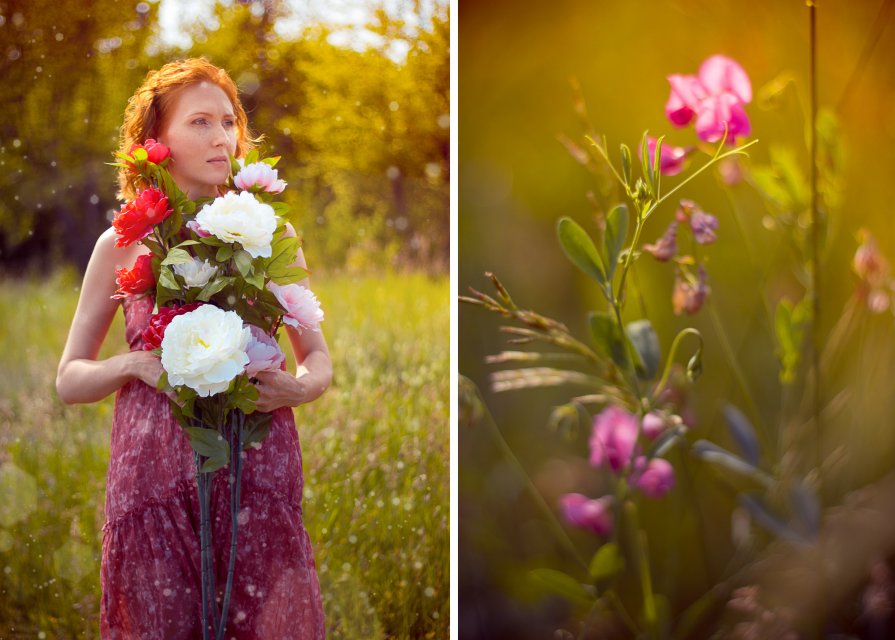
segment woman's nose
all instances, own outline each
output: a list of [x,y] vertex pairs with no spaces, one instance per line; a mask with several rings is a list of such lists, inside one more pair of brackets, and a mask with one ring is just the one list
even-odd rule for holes
[[231,134],[229,130],[222,124],[215,128],[215,132],[214,141],[215,146],[225,146],[229,145],[230,141]]

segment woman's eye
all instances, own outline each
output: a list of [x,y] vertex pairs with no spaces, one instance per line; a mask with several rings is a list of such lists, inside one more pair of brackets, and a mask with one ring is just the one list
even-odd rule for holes
[[224,122],[224,124],[225,126],[230,127],[234,126],[235,123],[231,120],[228,120]]
[[206,120],[204,118],[200,118],[193,121],[193,124],[198,124],[202,125],[206,124]]

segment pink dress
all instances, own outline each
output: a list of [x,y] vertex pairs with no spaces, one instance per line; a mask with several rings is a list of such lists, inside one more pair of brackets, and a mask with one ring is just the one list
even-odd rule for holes
[[[102,543],[100,627],[102,640],[191,640],[201,638],[201,563],[199,537],[199,511],[194,454],[186,436],[169,409],[167,398],[137,379],[126,384],[117,393],[112,429]],[[240,640],[319,640],[325,635],[321,596],[310,541],[302,520],[302,461],[293,414],[289,407],[275,410],[270,433],[260,448],[243,452],[243,468],[235,571],[225,637]],[[212,537],[218,602],[222,602],[230,551],[231,523],[227,466],[214,473],[211,507]],[[132,351],[142,349],[142,333],[152,313],[152,297],[128,297],[123,300],[127,341]]]

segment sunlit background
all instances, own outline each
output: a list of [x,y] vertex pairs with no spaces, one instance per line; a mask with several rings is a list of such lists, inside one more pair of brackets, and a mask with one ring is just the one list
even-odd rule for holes
[[[798,233],[786,229],[756,175],[763,171],[773,181],[792,168],[799,184],[808,185],[809,23],[807,4],[798,0],[739,3],[701,0],[600,2],[559,1],[524,5],[499,0],[463,4],[459,25],[459,289],[495,293],[484,271],[497,273],[518,305],[558,319],[587,342],[586,311],[606,307],[596,285],[565,258],[556,239],[556,219],[569,215],[598,238],[598,220],[622,194],[578,164],[560,141],[560,135],[585,148],[584,128],[575,110],[573,80],[580,86],[595,133],[604,134],[617,167],[620,142],[636,149],[644,129],[678,147],[699,144],[693,129],[675,129],[665,118],[669,73],[695,74],[704,58],[719,52],[738,60],[751,78],[755,98],[747,107],[757,145],[749,150],[744,181],[727,188],[715,169],[700,176],[681,193],[719,218],[718,242],[706,248],[711,296],[697,316],[672,314],[673,267],[643,258],[636,266],[625,320],[649,316],[658,333],[664,359],[673,336],[686,325],[698,328],[705,337],[704,374],[688,391],[693,427],[688,440],[706,438],[733,449],[721,412],[726,403],[741,408],[765,441],[762,468],[818,486],[823,475],[823,505],[834,508],[854,499],[856,489],[873,490],[895,461],[892,426],[893,311],[871,314],[856,292],[858,280],[851,266],[862,226],[873,234],[884,256],[895,257],[891,210],[895,131],[895,12],[890,1],[817,2],[817,90],[822,119],[823,212],[828,225],[821,258],[819,342],[828,351],[821,374],[824,434],[807,431],[805,361],[795,384],[781,384],[773,315],[780,299],[800,300],[806,292],[799,254],[790,239]],[[483,421],[460,430],[460,633],[462,638],[543,638],[581,622],[566,601],[528,580],[528,571],[546,566],[575,574],[576,568]],[[715,584],[729,590],[746,582],[723,582],[760,556],[774,539],[752,521],[752,542],[746,552],[733,541],[731,516],[742,517],[729,477],[691,458],[687,482],[679,472],[677,489],[663,501],[644,503],[657,591],[668,598],[672,621]],[[553,407],[592,390],[583,387],[492,392],[484,357],[512,347],[498,330],[502,320],[477,307],[459,305],[459,372],[477,384],[495,421],[542,496],[556,513],[559,495],[573,491],[599,496],[601,476],[587,465],[587,423],[571,441],[546,427]],[[864,559],[834,600],[821,608],[844,630],[863,632],[860,599],[869,579]],[[662,206],[644,230],[643,242],[655,242],[675,215],[677,200]],[[720,596],[693,637],[706,637],[724,621],[726,596]],[[589,559],[600,543],[594,535],[567,528],[581,554]],[[890,544],[875,548],[866,552],[885,562],[895,551]],[[690,159],[691,170],[709,159],[701,150]],[[632,615],[638,615],[637,595],[629,590]],[[686,461],[678,451],[670,457],[677,468]],[[870,541],[868,531],[857,528],[853,535]],[[666,190],[682,178],[663,179]]]
[[[64,407],[55,395],[55,374],[79,292],[81,274],[97,238],[118,208],[114,156],[125,105],[148,71],[179,57],[202,56],[227,69],[239,87],[253,132],[263,135],[262,156],[278,155],[292,224],[303,237],[313,287],[327,315],[323,328],[334,362],[334,386],[318,401],[295,411],[305,463],[304,519],[314,545],[327,619],[328,638],[446,638],[449,615],[448,557],[449,137],[449,5],[443,0],[365,2],[100,0],[85,3],[13,0],[0,2],[0,300],[4,311],[0,329],[0,638],[99,638],[99,559],[113,398],[88,406]],[[100,357],[107,357],[125,348],[122,320],[116,317]]]

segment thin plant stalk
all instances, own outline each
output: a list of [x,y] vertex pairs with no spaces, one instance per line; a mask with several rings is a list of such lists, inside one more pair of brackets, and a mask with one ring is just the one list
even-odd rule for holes
[[200,511],[200,539],[201,573],[202,609],[202,636],[203,640],[209,640],[208,627],[208,601],[209,599],[206,569],[206,541],[204,533],[207,518],[204,486],[205,484],[205,475],[200,470],[203,463],[202,458],[198,452],[195,456],[197,472],[197,483]]
[[230,479],[231,519],[232,524],[230,554],[228,565],[227,577],[221,615],[221,621],[216,640],[223,640],[225,630],[235,568],[237,545],[238,519],[240,504],[242,466],[242,456],[241,456],[245,415],[242,411],[234,410],[232,414],[230,438],[231,446]]

